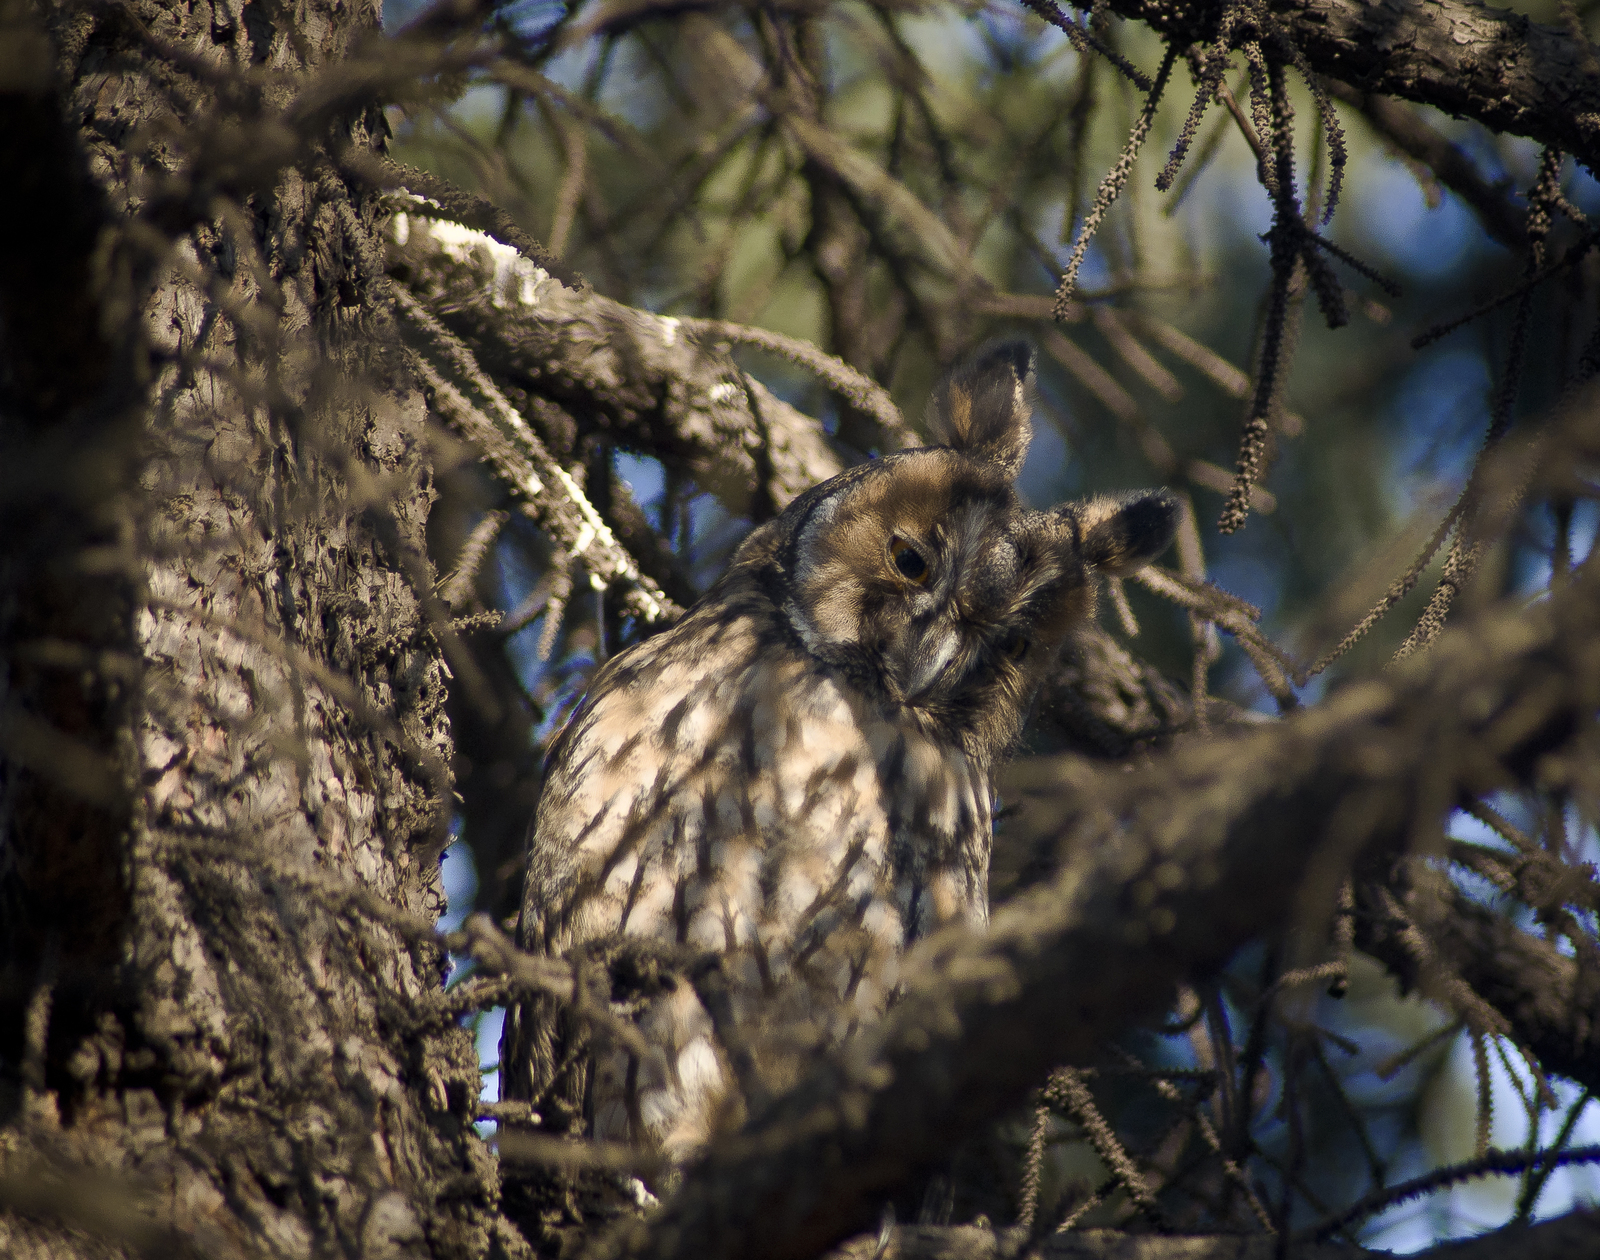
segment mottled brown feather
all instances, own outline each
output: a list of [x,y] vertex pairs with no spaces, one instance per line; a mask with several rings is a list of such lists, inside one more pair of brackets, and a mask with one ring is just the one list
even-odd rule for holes
[[1033,512],[1018,500],[1013,483],[1029,440],[1027,348],[1012,343],[987,349],[940,384],[929,410],[946,444],[887,456],[814,487],[746,541],[726,573],[677,625],[608,662],[552,749],[530,849],[520,935],[525,947],[555,954],[631,942],[705,954],[714,966],[715,991],[686,982],[613,995],[652,1049],[648,1056],[586,1042],[580,1024],[548,1000],[524,1005],[508,1021],[502,1073],[506,1096],[532,1099],[565,1126],[660,1149],[679,1161],[742,1114],[749,1095],[781,1088],[808,1056],[878,1017],[894,998],[900,958],[912,944],[948,923],[985,924],[993,808],[992,779],[1063,639],[1094,612],[1094,568],[1123,572],[1160,552],[1177,518],[1170,497],[1146,493]]

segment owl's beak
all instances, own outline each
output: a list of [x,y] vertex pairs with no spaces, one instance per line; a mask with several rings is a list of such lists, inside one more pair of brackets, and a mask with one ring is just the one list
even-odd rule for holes
[[909,660],[910,670],[904,686],[907,703],[916,704],[940,683],[948,667],[959,651],[962,637],[959,628],[948,623],[934,623],[921,638]]

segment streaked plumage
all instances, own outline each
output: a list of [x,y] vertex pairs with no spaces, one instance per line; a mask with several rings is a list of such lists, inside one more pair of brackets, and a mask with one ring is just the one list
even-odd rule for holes
[[504,1058],[507,1096],[532,1098],[559,1128],[583,1120],[597,1137],[643,1142],[680,1159],[737,1116],[751,1094],[781,1087],[808,1055],[879,1015],[893,998],[899,960],[911,943],[949,922],[986,923],[993,769],[1017,736],[1027,705],[1065,637],[1092,612],[1096,571],[1123,572],[1157,555],[1172,537],[1176,504],[1160,492],[1096,499],[1039,512],[1022,506],[1012,487],[1029,443],[1029,350],[1016,343],[994,346],[951,374],[936,391],[929,420],[942,445],[885,456],[814,487],[744,542],[728,571],[677,625],[607,663],[552,749],[531,848],[520,935],[525,947],[555,953],[609,939],[648,940],[722,955],[721,984],[710,997],[722,1034],[688,980],[642,991],[630,1010],[653,1053],[586,1047],[549,1003],[530,1003],[509,1019]]

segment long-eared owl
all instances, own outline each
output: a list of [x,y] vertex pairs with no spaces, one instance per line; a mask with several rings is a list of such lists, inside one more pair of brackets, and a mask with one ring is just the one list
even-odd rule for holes
[[766,1091],[779,1088],[813,1055],[893,1003],[900,960],[912,943],[950,922],[985,925],[994,800],[991,778],[1066,635],[1092,615],[1097,574],[1122,574],[1160,554],[1174,534],[1176,501],[1159,491],[1098,498],[1033,511],[1013,489],[1030,440],[1031,351],[1021,343],[1000,343],[954,370],[937,388],[928,415],[937,443],[861,464],[806,492],[742,543],[727,572],[675,626],[608,661],[552,748],[530,850],[519,937],[524,948],[554,954],[630,943],[715,960],[716,986],[669,978],[615,1003],[640,1030],[631,1047],[594,1037],[551,1001],[530,1000],[509,1016],[502,1060],[505,1096],[532,1100],[549,1128],[644,1144],[680,1161]]

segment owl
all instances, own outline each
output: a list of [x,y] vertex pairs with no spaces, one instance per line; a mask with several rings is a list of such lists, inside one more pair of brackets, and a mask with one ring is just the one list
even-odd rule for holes
[[[892,1003],[907,948],[947,924],[985,926],[996,766],[1017,739],[1029,704],[1065,637],[1092,615],[1098,574],[1123,574],[1159,555],[1174,534],[1177,502],[1164,492],[1141,492],[1029,510],[1014,488],[1031,436],[1031,351],[1020,342],[991,345],[940,382],[928,409],[936,445],[898,452],[855,467],[807,491],[743,542],[725,574],[675,626],[609,660],[551,748],[529,854],[519,931],[522,947],[549,955],[632,958],[633,983],[613,991],[614,1009],[634,1022],[639,1037],[607,1040],[547,999],[527,1002],[508,1017],[502,1059],[506,1096],[531,1099],[547,1127],[642,1145],[678,1163]],[[639,959],[686,959],[675,973]]]

